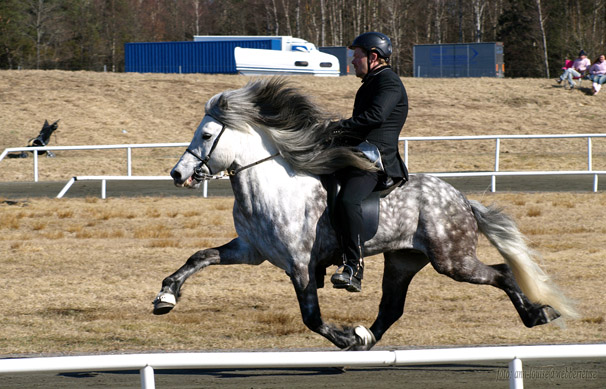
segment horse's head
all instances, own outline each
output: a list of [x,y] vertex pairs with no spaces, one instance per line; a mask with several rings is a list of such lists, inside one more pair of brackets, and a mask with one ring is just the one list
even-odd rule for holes
[[[198,127],[189,146],[178,162],[170,172],[176,186],[195,188],[199,187],[201,181],[210,178],[212,175],[227,169],[234,159],[226,138],[230,136],[224,125],[210,115],[206,115]],[[222,138],[225,142],[219,142]],[[223,148],[220,143],[224,143]]]
[[332,129],[330,116],[324,113],[309,99],[281,78],[269,78],[250,82],[242,88],[217,94],[207,102],[205,109],[207,114],[196,131],[188,149],[170,173],[176,185],[194,188],[199,187],[200,181],[227,169],[232,176],[280,155],[288,169],[309,174],[324,174],[331,173],[346,166],[352,166],[371,171],[376,168],[365,156],[349,147],[330,147],[329,139]]

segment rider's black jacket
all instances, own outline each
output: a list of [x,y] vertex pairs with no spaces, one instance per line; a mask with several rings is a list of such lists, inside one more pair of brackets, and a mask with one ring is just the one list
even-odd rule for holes
[[381,154],[385,172],[390,177],[401,177],[408,181],[408,172],[398,151],[398,137],[407,117],[408,109],[407,93],[398,75],[388,65],[377,69],[366,75],[362,81],[362,85],[357,92],[354,103],[353,116],[339,122],[339,127],[343,130],[344,135],[356,138],[360,141],[365,140],[377,146]]

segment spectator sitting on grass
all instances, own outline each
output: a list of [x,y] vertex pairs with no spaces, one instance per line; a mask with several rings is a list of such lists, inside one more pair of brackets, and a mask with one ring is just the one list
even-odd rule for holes
[[591,64],[590,60],[588,59],[585,50],[580,50],[579,57],[575,60],[570,68],[566,68],[560,77],[556,80],[558,84],[567,79],[571,89],[577,84],[575,84],[572,78],[579,78],[586,70]]
[[601,55],[589,69],[589,76],[593,83],[593,95],[598,94],[601,88],[602,84],[606,83],[606,59],[605,55]]

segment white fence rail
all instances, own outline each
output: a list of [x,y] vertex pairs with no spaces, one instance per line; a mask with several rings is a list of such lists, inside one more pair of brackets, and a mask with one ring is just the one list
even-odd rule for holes
[[39,157],[38,153],[33,151],[51,151],[96,150],[121,149],[125,149],[127,153],[127,176],[132,176],[132,149],[143,148],[157,148],[180,147],[187,147],[190,143],[158,143],[154,144],[132,144],[110,145],[91,145],[69,146],[55,146],[33,147],[26,147],[6,148],[0,156],[0,161],[4,159],[8,153],[15,152],[32,152],[34,160],[34,181],[38,183],[39,177],[39,172],[38,167],[39,161]]
[[[71,178],[57,195],[56,198],[62,198],[73,185],[77,181],[101,181],[101,198],[106,200],[107,186],[107,181],[174,181],[170,176],[77,176]],[[205,180],[202,184],[203,197],[208,197],[208,180]],[[226,176],[215,176],[216,179],[229,178]]]
[[[491,176],[491,191],[496,192],[496,176],[503,176],[542,175],[555,175],[559,174],[570,175],[594,175],[593,191],[597,193],[598,187],[598,176],[605,174],[605,171],[593,171],[593,138],[606,138],[606,134],[562,134],[560,135],[497,135],[475,136],[422,137],[400,137],[399,140],[404,142],[404,162],[408,167],[409,151],[409,143],[416,141],[459,141],[470,140],[474,141],[485,140],[495,140],[495,149],[494,168],[492,172],[463,172],[441,173],[429,173],[439,177],[466,177]],[[587,171],[512,171],[500,172],[499,168],[500,162],[500,149],[502,140],[546,139],[572,139],[570,138],[587,139]]]
[[[522,360],[598,359],[606,357],[606,344],[577,344],[573,345],[514,346],[477,347],[382,351],[351,352],[341,351],[309,352],[243,352],[134,354],[7,359],[0,360],[0,374],[18,373],[115,371],[120,370],[139,370],[141,375],[141,386],[145,389],[155,388],[154,369],[206,369],[239,368],[298,368],[321,367],[383,367],[428,364],[439,364],[485,362],[508,362],[508,375],[510,388],[523,388],[523,379]],[[597,371],[585,371],[578,374],[595,375],[584,379],[599,379]]]
[[[593,188],[594,192],[598,190],[598,176],[606,174],[603,170],[593,171],[593,150],[592,143],[595,138],[606,138],[606,134],[563,134],[561,135],[502,135],[468,136],[422,137],[400,137],[399,141],[404,143],[404,160],[408,167],[410,142],[430,141],[470,141],[491,140],[495,141],[494,167],[492,171],[474,172],[461,172],[429,173],[441,177],[466,177],[491,176],[491,191],[496,192],[496,176],[546,175],[562,174],[571,175],[593,175],[594,179]],[[571,139],[574,138],[587,139],[587,170],[577,171],[511,171],[501,172],[499,168],[501,141],[506,140],[537,139]],[[132,177],[132,149],[143,148],[187,147],[188,143],[163,143],[161,144],[134,144],[112,145],[64,146],[29,147],[7,148],[0,156],[0,162],[9,152],[34,151],[82,150],[123,149],[127,150],[127,177]],[[34,152],[34,181],[38,182],[39,177],[38,168],[39,158],[38,153]]]

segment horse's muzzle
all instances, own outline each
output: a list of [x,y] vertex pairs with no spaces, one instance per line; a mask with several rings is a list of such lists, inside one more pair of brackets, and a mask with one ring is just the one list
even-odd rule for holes
[[187,176],[185,179],[180,171],[175,168],[173,168],[170,174],[173,179],[175,186],[179,187],[196,188],[200,186],[200,181],[195,179],[193,175]]

